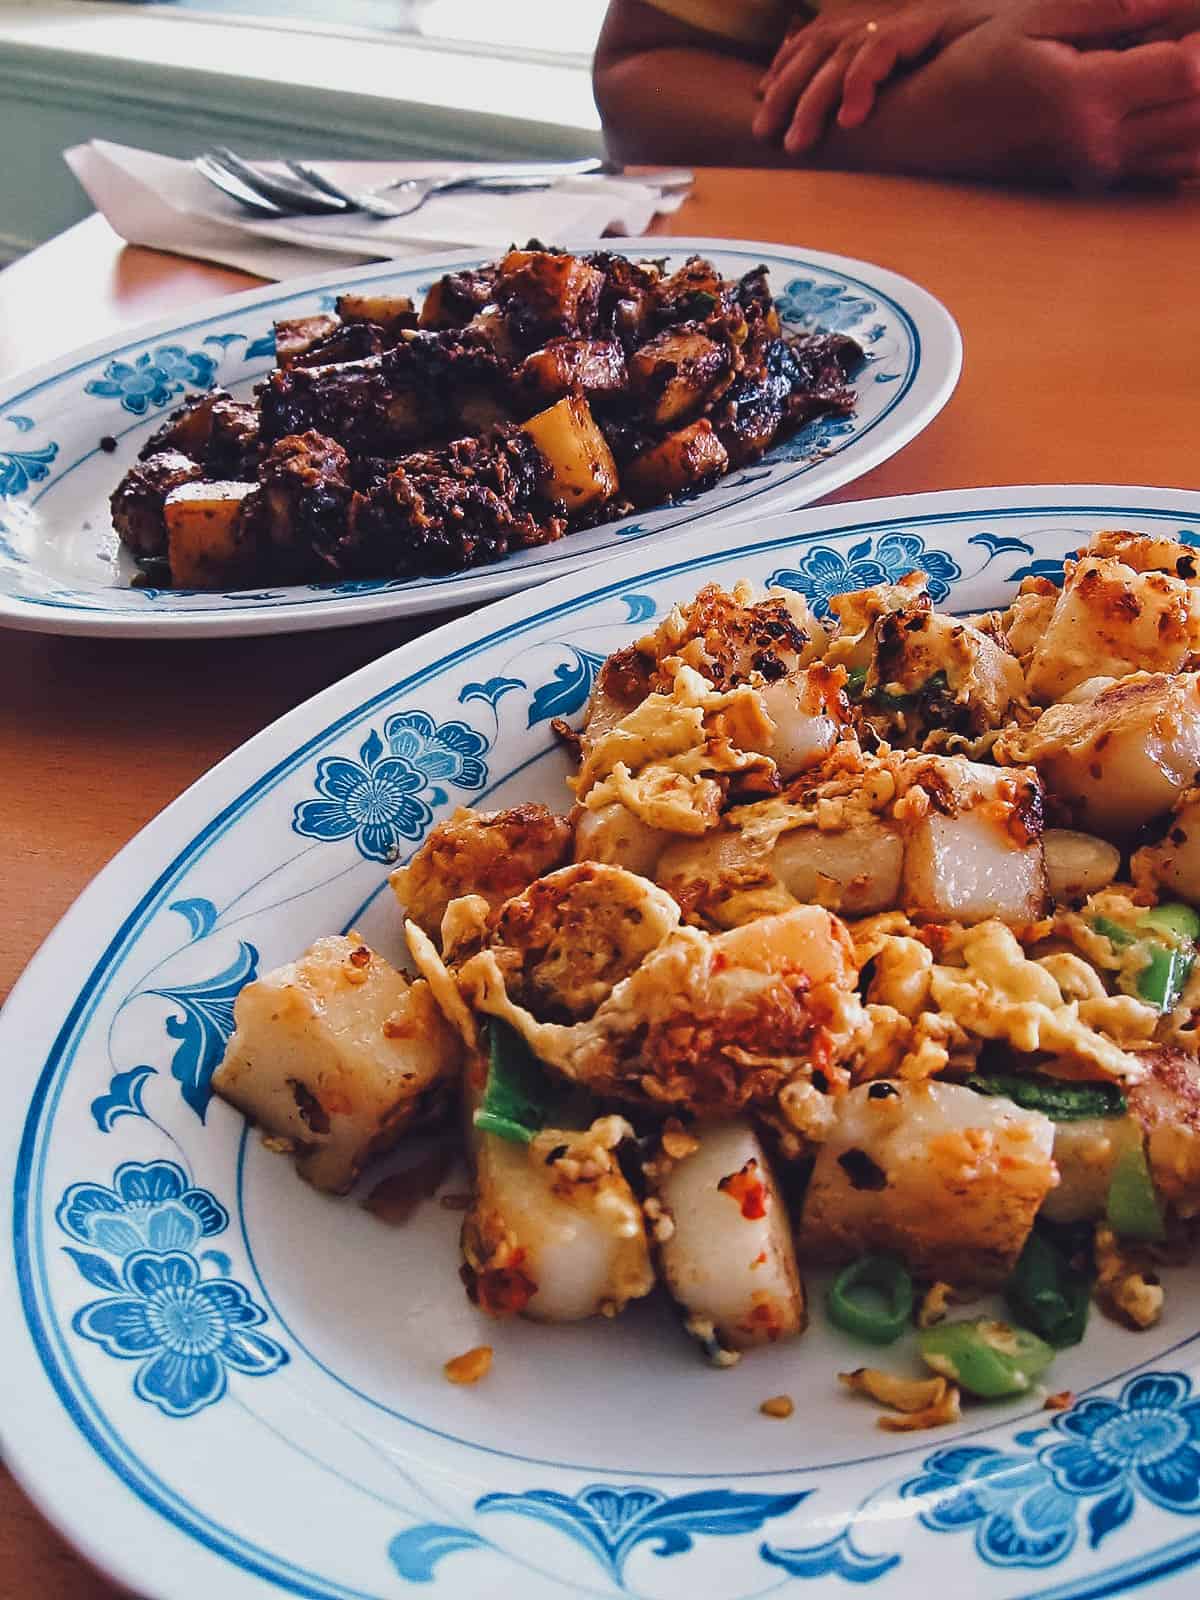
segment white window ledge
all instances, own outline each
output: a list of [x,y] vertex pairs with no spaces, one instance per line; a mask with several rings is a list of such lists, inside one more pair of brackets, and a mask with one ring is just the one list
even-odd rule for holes
[[0,85],[25,76],[91,82],[111,96],[179,100],[180,95],[216,97],[212,109],[239,111],[245,119],[277,113],[297,127],[308,120],[333,143],[347,135],[359,142],[370,129],[378,138],[399,123],[409,143],[422,127],[446,154],[486,153],[489,149],[520,146],[588,153],[599,149],[599,127],[586,66],[578,61],[556,61],[384,32],[282,24],[276,19],[240,19],[155,6],[114,5],[83,0],[0,0]]

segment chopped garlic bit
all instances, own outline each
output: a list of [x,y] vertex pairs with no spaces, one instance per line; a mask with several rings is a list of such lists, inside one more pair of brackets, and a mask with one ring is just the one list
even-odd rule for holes
[[446,1362],[443,1368],[444,1374],[448,1381],[457,1385],[469,1385],[480,1381],[491,1369],[493,1358],[493,1350],[491,1346],[484,1345],[472,1349]]
[[889,1412],[879,1418],[878,1426],[886,1432],[919,1431],[950,1424],[959,1421],[961,1417],[960,1392],[956,1385],[948,1384],[944,1396],[921,1411],[909,1413]]
[[906,1413],[916,1413],[942,1401],[948,1386],[945,1378],[917,1379],[906,1378],[880,1369],[859,1368],[852,1371],[838,1374],[839,1381],[852,1392],[864,1394],[881,1404]]
[[942,1377],[927,1379],[909,1379],[877,1369],[860,1368],[851,1372],[838,1374],[839,1381],[853,1392],[864,1394],[890,1409],[878,1419],[878,1427],[890,1432],[917,1431],[948,1424],[959,1420],[961,1413],[959,1388]]
[[666,1155],[674,1161],[679,1161],[694,1153],[699,1148],[698,1141],[673,1119],[666,1124],[661,1139],[661,1146]]
[[668,1243],[675,1233],[674,1218],[657,1197],[652,1195],[647,1197],[643,1202],[642,1208],[652,1237],[655,1242],[661,1244]]
[[1148,1329],[1160,1320],[1164,1301],[1164,1292],[1145,1252],[1135,1252],[1123,1247],[1110,1227],[1102,1224],[1097,1227],[1094,1242],[1094,1257],[1097,1271],[1096,1296],[1101,1306],[1118,1320],[1137,1329]]
[[790,1418],[794,1412],[794,1404],[790,1396],[783,1394],[768,1399],[762,1402],[759,1408],[761,1413],[772,1418],[783,1419]]
[[944,1319],[954,1298],[954,1292],[951,1285],[943,1281],[936,1281],[924,1295],[917,1315],[917,1326],[922,1329],[932,1327]]

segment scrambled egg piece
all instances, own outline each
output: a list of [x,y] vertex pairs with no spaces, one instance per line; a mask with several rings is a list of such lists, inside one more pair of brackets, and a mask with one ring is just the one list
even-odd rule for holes
[[766,793],[780,786],[774,761],[764,754],[776,732],[758,691],[746,685],[722,693],[692,668],[679,664],[669,693],[652,693],[615,725],[590,742],[578,775],[569,781],[578,799],[590,810],[619,802],[652,828],[697,835],[716,825],[727,792],[724,780],[735,774]]
[[[1004,1040],[1020,1053],[1050,1052],[1087,1067],[1093,1073],[1133,1084],[1145,1077],[1147,1069],[1135,1052],[1153,1039],[1157,1018],[1154,1009],[1128,995],[1109,995],[1093,968],[1069,952],[1056,950],[1030,957],[1010,927],[994,919],[969,928],[953,926],[919,931],[902,911],[862,920],[852,930],[858,962],[873,965],[866,997],[871,1030],[855,1055],[855,1080],[890,1075],[909,1079],[935,1075],[953,1064],[969,1067],[982,1039]],[[1030,930],[1037,936],[1058,925],[1058,919]]]
[[753,585],[740,579],[729,593],[714,584],[704,586],[688,606],[675,606],[654,632],[637,641],[636,652],[660,666],[671,658],[678,658],[716,683],[728,684],[746,680],[753,672],[772,680],[800,669],[821,656],[828,644],[828,636],[802,596],[791,590],[774,589],[756,600]]
[[493,909],[566,859],[571,843],[570,824],[543,805],[528,803],[497,812],[481,813],[461,806],[452,817],[434,826],[407,865],[393,871],[388,881],[407,914],[432,937],[437,931],[449,902],[470,893],[483,896]]
[[824,657],[832,664],[841,664],[850,669],[869,668],[873,656],[876,624],[889,614],[904,609],[925,596],[927,584],[924,574],[913,572],[906,575],[899,583],[878,585],[831,597],[830,610],[837,622],[837,631]]
[[[489,944],[460,968],[456,976],[464,996],[476,1009],[508,1021],[546,1064],[597,1092],[708,1115],[729,1115],[750,1102],[769,1104],[783,1083],[821,1071],[830,1082],[866,1019],[854,991],[856,972],[850,938],[836,916],[808,905],[717,935],[678,925],[678,908],[661,889],[618,868],[586,864],[557,873],[504,909]],[[572,893],[572,873],[592,873],[595,898]],[[614,905],[624,928],[613,925]]]
[[1058,587],[1047,578],[1029,577],[1022,581],[1016,597],[1006,611],[1001,614],[1000,627],[1008,647],[1024,668],[1030,657],[1048,627],[1056,605],[1059,592]]
[[962,968],[935,966],[931,975],[931,998],[936,1008],[949,1014],[963,1029],[985,1039],[1004,1039],[1021,1052],[1048,1051],[1090,1064],[1106,1076],[1133,1082],[1144,1076],[1145,1068],[1129,1050],[1112,1041],[1115,1037],[1132,1045],[1152,1038],[1156,1018],[1153,1008],[1122,995],[1080,1001],[1065,999],[1056,978],[1039,961],[1028,958],[1011,930],[1000,922],[985,922],[963,933],[961,946]]
[[730,593],[713,584],[707,585],[687,605],[676,605],[654,631],[607,657],[594,685],[582,738],[585,751],[650,693],[670,693],[676,663],[681,662],[713,683],[728,689],[752,680],[772,683],[791,676],[823,655],[829,636],[801,596],[791,591],[773,590],[756,600],[753,585],[739,580]]

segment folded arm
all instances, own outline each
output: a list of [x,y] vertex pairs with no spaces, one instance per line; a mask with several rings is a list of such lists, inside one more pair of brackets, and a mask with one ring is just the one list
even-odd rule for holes
[[618,161],[723,166],[790,165],[787,154],[757,141],[751,129],[758,102],[758,85],[771,58],[771,48],[745,45],[695,28],[637,0],[611,0],[593,64],[593,86],[610,155]]
[[[1177,35],[1195,24],[1197,0],[1019,0],[883,88],[867,122],[855,127],[830,126],[813,149],[795,155],[754,135],[764,63],[763,54],[675,21],[638,0],[612,0],[595,61],[595,90],[611,152],[621,160],[736,166],[793,165],[1036,181],[1111,182],[1126,178],[1200,176],[1200,34]],[[1149,41],[1156,32],[1159,40],[1127,46],[1129,33]]]

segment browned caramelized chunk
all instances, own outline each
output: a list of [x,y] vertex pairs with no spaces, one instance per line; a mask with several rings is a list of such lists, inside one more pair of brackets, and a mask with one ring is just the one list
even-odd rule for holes
[[139,463],[128,472],[110,499],[113,525],[123,543],[139,558],[160,557],[166,555],[167,537],[164,510],[166,499],[172,490],[201,478],[203,474],[200,465],[178,451],[164,450]]

